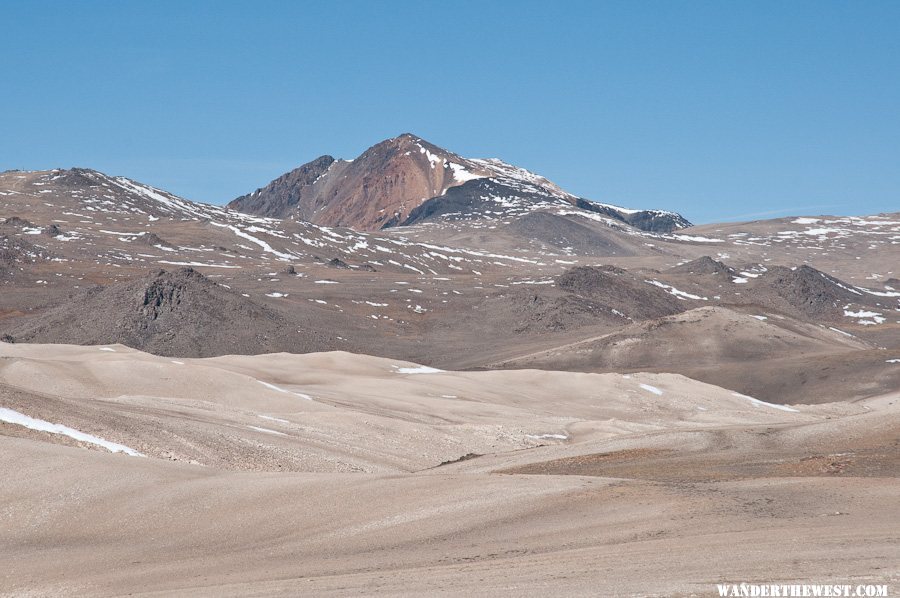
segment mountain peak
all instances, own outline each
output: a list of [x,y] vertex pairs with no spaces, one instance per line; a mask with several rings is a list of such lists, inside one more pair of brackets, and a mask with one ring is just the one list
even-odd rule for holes
[[655,211],[633,210],[587,201],[567,192],[544,177],[496,158],[482,159],[466,158],[431,143],[412,133],[406,132],[373,145],[352,161],[336,160],[327,155],[283,175],[262,188],[229,203],[229,207],[255,215],[282,218],[293,217],[326,226],[340,226],[363,230],[374,230],[432,220],[449,218],[457,220],[499,219],[518,216],[537,210],[580,211],[599,213],[622,224],[656,232],[667,232],[690,224],[677,214]]
[[338,160],[325,156],[283,175],[266,186],[231,202],[229,207],[257,215],[285,218],[291,216],[328,226],[342,226],[365,230],[379,229],[402,222],[414,208],[430,198],[442,195],[450,188],[489,174],[488,170],[464,158],[437,146],[411,133],[404,133],[373,145],[352,161]]

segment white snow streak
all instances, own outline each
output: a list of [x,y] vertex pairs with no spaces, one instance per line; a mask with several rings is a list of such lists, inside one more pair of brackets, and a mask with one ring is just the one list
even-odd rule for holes
[[442,370],[427,366],[407,367],[403,367],[393,366],[397,369],[397,373],[406,374],[425,374],[440,373],[444,371]]
[[6,408],[0,408],[0,421],[25,427],[34,430],[67,436],[76,440],[100,446],[114,453],[121,452],[131,456],[145,457],[146,456],[126,446],[103,439],[60,424],[55,424],[42,420],[30,417],[14,410]]
[[774,404],[762,401],[749,396],[738,393],[732,393],[733,396],[749,400],[756,407],[764,406],[788,412],[798,413],[799,411],[796,409],[783,405]]
[[272,384],[259,380],[257,380],[258,382],[266,387],[276,391],[297,396],[306,400],[312,401],[314,399],[310,396],[302,393],[297,393],[292,391],[286,390]]

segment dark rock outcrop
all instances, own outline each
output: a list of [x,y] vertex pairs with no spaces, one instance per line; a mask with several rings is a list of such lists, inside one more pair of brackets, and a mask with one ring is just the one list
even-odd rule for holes
[[70,297],[60,305],[25,321],[14,329],[3,331],[16,342],[91,344],[108,344],[119,343],[148,352],[167,356],[202,357],[226,354],[253,354],[281,351],[300,353],[333,348],[331,337],[307,328],[305,324],[289,315],[259,304],[211,281],[190,267],[173,271],[160,270],[142,278],[108,286],[92,288]]
[[557,287],[571,294],[589,299],[634,320],[656,318],[681,312],[693,307],[692,302],[678,299],[661,288],[649,284],[629,271],[613,266],[582,266],[568,270],[557,279]]
[[795,268],[776,266],[772,267],[756,280],[755,287],[771,291],[801,313],[812,318],[840,317],[843,305],[863,301],[867,299],[863,294],[847,284],[807,265],[802,265]]
[[721,262],[714,259],[708,256],[703,256],[696,259],[680,265],[670,268],[669,272],[681,274],[710,275],[714,275],[729,276],[735,273],[734,269]]

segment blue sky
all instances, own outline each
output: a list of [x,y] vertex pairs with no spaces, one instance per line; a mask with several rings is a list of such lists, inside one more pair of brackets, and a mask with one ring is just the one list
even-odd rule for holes
[[1,9],[6,26],[0,40],[0,170],[84,166],[133,178],[196,200],[221,203],[258,187],[291,168],[326,153],[349,159],[381,139],[409,131],[464,156],[500,158],[543,174],[575,194],[626,206],[675,209],[696,222],[825,213],[857,214],[900,210],[900,7],[897,2],[414,2],[169,2],[5,0]]

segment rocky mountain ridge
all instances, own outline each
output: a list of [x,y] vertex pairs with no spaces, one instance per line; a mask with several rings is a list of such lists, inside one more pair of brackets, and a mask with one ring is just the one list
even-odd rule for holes
[[322,156],[279,177],[264,187],[231,201],[227,207],[255,215],[282,218],[292,217],[322,225],[347,227],[359,230],[374,230],[440,220],[502,219],[537,211],[569,210],[597,214],[641,230],[668,233],[691,225],[679,214],[661,210],[636,210],[590,201],[567,192],[546,178],[498,159],[479,159],[465,158],[428,142],[412,134],[407,133],[375,144],[354,160],[337,160],[330,156]]

